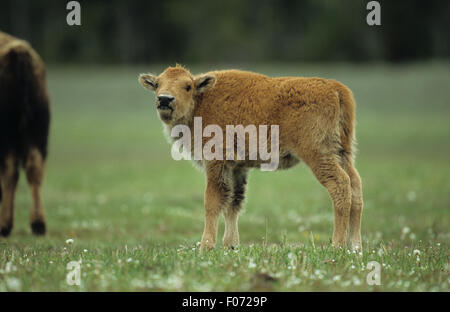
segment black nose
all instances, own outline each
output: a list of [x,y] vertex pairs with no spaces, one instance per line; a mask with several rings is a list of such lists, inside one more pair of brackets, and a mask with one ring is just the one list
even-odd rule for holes
[[157,97],[159,104],[159,106],[162,107],[168,107],[170,103],[174,101],[175,98],[173,96],[167,95],[160,95]]

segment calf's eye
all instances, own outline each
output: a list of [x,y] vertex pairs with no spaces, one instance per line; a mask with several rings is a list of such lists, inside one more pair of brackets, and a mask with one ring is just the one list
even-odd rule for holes
[[191,86],[189,85],[187,85],[185,89],[187,90],[185,91],[190,91],[191,90]]

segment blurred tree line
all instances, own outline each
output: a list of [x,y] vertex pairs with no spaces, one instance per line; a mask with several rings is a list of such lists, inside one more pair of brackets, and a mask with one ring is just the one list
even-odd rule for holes
[[339,61],[363,62],[368,61],[388,61],[395,62],[450,57],[450,1],[440,0],[418,1],[379,0],[381,7],[381,26],[368,26],[366,22],[368,0],[305,0],[301,1],[281,0],[232,0],[222,1],[200,0],[191,1],[171,0],[144,1],[132,0],[80,0],[82,26],[68,26],[66,22],[68,1],[34,0],[0,0],[0,29],[31,42],[47,62],[100,63],[183,62],[194,62]]

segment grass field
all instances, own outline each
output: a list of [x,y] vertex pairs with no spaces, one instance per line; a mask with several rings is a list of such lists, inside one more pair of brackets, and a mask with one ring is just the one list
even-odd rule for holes
[[[284,172],[255,172],[250,173],[248,199],[240,219],[241,248],[235,251],[223,249],[220,244],[214,251],[200,256],[198,246],[203,227],[203,206],[204,176],[188,162],[172,160],[169,146],[163,136],[161,124],[156,115],[152,94],[137,84],[137,73],[148,71],[159,72],[162,66],[112,67],[50,67],[48,73],[53,115],[50,148],[44,194],[49,233],[45,238],[33,238],[28,223],[30,196],[22,173],[17,196],[15,226],[9,239],[0,238],[0,291],[180,291],[254,291],[263,290],[286,291],[449,291],[450,125],[450,63],[437,62],[393,67],[385,65],[295,65],[281,64],[249,66],[243,68],[273,75],[319,76],[338,79],[353,89],[358,104],[357,119],[358,154],[357,166],[362,178],[365,203],[363,226],[364,253],[360,255],[344,250],[332,250],[329,245],[332,229],[333,215],[329,195],[303,164]],[[81,260],[81,286],[69,286],[66,282],[67,262]],[[367,285],[366,280],[370,260],[381,263],[381,285]],[[207,71],[207,67],[192,67],[192,72]],[[222,222],[219,232],[221,242]]]

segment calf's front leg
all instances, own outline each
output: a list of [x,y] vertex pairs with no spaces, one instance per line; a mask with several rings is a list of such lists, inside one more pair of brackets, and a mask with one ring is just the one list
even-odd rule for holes
[[223,170],[224,172],[223,164],[215,162],[213,163],[207,163],[205,166],[207,178],[204,202],[205,210],[205,221],[203,235],[202,237],[200,250],[202,251],[206,249],[209,250],[215,248],[216,242],[219,216],[223,206],[226,204],[230,190],[223,176]]

